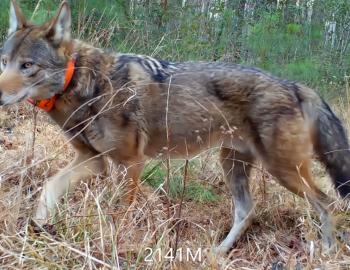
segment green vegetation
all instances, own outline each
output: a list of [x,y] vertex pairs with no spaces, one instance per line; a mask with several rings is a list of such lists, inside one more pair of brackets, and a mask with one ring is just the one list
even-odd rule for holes
[[[122,0],[84,0],[80,1],[71,1],[74,22],[73,26],[77,37],[87,39],[91,42],[117,51],[151,55],[175,61],[196,60],[209,60],[228,61],[257,66],[284,78],[302,82],[321,91],[325,96],[334,97],[343,93],[345,78],[350,72],[350,2],[346,0],[330,0],[322,1],[298,0],[270,1],[236,0],[176,1],[134,0],[130,1]],[[54,14],[60,0],[21,0],[20,3],[27,15],[37,22],[42,22]],[[3,40],[7,30],[9,0],[0,2],[0,34]]]
[[[201,182],[190,179],[186,179],[186,186],[184,194],[184,199],[187,200],[203,203],[215,201],[219,198],[218,197],[211,186],[204,182]],[[166,168],[159,163],[151,162],[146,167],[143,174],[142,179],[154,188],[165,188],[165,184],[164,179],[166,179],[167,172]],[[183,188],[184,172],[183,164],[176,166],[175,167],[173,163],[170,175],[169,189],[170,197],[176,199],[180,199],[182,196]],[[195,170],[196,166],[191,162],[188,169],[190,176],[194,170]],[[197,175],[195,172],[193,175]]]

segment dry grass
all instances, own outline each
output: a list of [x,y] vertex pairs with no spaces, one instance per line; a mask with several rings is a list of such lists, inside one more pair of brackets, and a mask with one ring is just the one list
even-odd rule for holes
[[[74,193],[63,199],[58,212],[51,222],[52,226],[47,228],[47,232],[35,233],[29,223],[43,182],[73,158],[73,154],[57,127],[51,123],[42,112],[38,114],[34,152],[32,148],[33,126],[32,109],[27,104],[0,111],[0,210],[0,269],[120,269],[145,269],[341,269],[350,269],[350,247],[340,240],[338,253],[328,256],[321,254],[317,219],[306,201],[302,200],[275,184],[272,178],[260,170],[255,170],[252,177],[252,190],[255,198],[257,218],[253,225],[226,257],[215,257],[211,250],[225,235],[231,224],[231,206],[230,197],[224,185],[219,167],[216,163],[216,156],[213,152],[199,157],[198,168],[188,174],[192,181],[206,181],[213,187],[218,199],[213,202],[197,202],[190,198],[183,200],[180,218],[178,212],[181,199],[172,199],[169,211],[163,191],[144,184],[137,201],[129,210],[127,215],[118,205],[123,183],[117,180],[119,173],[117,169],[110,166],[111,175],[107,177],[96,177],[88,183],[82,183]],[[350,222],[346,202],[336,201],[334,213],[343,239],[348,237],[348,229]],[[324,172],[315,163],[315,172],[319,183],[331,196],[335,195]],[[179,262],[179,251],[175,261],[165,258],[166,252],[175,245],[182,250],[183,262]],[[193,254],[201,248],[201,260],[192,261],[186,255],[190,250]],[[153,262],[146,262],[145,257],[150,253],[148,247],[154,250]],[[346,106],[340,106],[340,112],[347,114]],[[158,257],[157,249],[162,250],[161,261]]]

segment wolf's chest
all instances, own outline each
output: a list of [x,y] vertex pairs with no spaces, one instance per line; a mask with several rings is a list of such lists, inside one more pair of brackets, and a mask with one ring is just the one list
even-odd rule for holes
[[110,116],[111,115],[96,117],[92,116],[79,125],[70,130],[68,133],[70,137],[80,141],[88,147],[98,153],[110,156],[115,159],[118,160],[131,157],[136,155],[140,142],[139,135],[136,127],[133,123],[129,123],[127,126],[123,126],[123,123],[118,122],[119,115],[117,114]]
[[75,121],[75,125],[70,125],[70,127],[65,128],[67,134],[70,139],[74,139],[79,141],[95,151],[100,153],[105,152],[113,148],[113,138],[110,137],[107,131],[107,127],[111,127],[96,117],[91,117],[79,122]]

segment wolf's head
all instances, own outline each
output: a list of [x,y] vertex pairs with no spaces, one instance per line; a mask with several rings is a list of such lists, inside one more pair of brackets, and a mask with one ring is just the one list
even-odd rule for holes
[[69,6],[65,1],[62,3],[56,15],[50,20],[42,25],[36,25],[26,20],[21,10],[15,0],[11,0],[10,8],[8,37],[4,43],[1,53],[1,69],[2,73],[0,76],[0,105],[12,104],[20,101],[27,97],[36,100],[49,98],[62,91],[64,85],[66,65],[72,53],[71,28],[71,15]]

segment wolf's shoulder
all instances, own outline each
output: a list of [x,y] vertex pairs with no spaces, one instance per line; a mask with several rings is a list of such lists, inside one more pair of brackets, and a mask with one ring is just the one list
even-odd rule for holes
[[165,60],[158,59],[150,56],[145,55],[131,54],[117,54],[116,59],[116,69],[121,70],[125,68],[128,68],[129,64],[135,63],[141,66],[142,69],[150,75],[156,81],[161,82],[174,73],[178,70],[176,63]]

